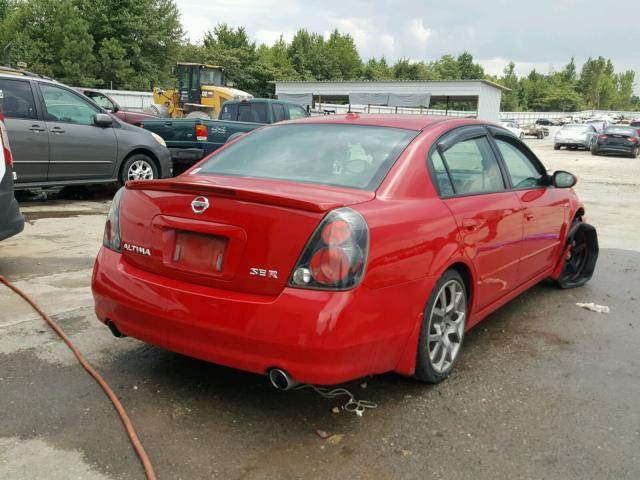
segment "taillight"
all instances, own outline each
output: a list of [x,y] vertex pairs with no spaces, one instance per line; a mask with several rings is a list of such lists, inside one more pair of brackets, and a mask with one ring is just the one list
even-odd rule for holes
[[297,263],[289,282],[289,286],[301,288],[337,290],[344,290],[352,288],[358,285],[364,274],[368,249],[369,235],[368,227],[362,216],[357,212],[349,208],[342,208],[332,211],[325,217],[311,237]]
[[8,138],[7,133],[6,127],[4,123],[4,116],[0,111],[0,138],[4,159],[5,165],[9,168],[13,168],[12,154]]
[[122,195],[125,187],[121,187],[116,193],[113,198],[107,218],[103,238],[103,245],[107,248],[122,253],[119,216]]
[[195,127],[196,137],[197,141],[207,141],[208,138],[207,133],[207,128],[205,125],[201,124],[197,124]]
[[608,135],[599,135],[598,137],[599,139],[603,139],[603,140],[608,138]]

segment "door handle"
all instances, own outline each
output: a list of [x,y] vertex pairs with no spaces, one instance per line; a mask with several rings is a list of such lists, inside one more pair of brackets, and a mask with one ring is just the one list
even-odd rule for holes
[[56,134],[60,134],[65,132],[65,130],[60,127],[55,127],[51,129],[50,132]]
[[534,217],[533,213],[527,212],[524,215],[525,219],[528,221],[532,220]]
[[43,132],[45,131],[45,128],[44,128],[39,125],[33,125],[28,129],[34,133]]

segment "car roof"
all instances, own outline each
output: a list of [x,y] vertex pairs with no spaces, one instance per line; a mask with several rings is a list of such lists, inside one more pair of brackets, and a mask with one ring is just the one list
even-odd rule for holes
[[294,123],[329,124],[351,124],[369,126],[391,127],[408,129],[413,130],[422,130],[439,123],[447,121],[452,122],[459,122],[462,124],[470,124],[485,123],[474,119],[450,117],[444,116],[404,114],[371,114],[350,113],[342,115],[334,115],[314,116],[290,121],[280,122],[277,125]]

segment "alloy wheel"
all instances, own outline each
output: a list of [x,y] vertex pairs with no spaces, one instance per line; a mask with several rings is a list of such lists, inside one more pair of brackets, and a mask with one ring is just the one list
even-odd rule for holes
[[430,362],[435,372],[439,374],[446,372],[451,368],[460,351],[464,334],[467,312],[467,305],[464,287],[456,280],[450,280],[441,287],[431,311],[427,346]]
[[151,166],[148,162],[141,160],[137,160],[131,164],[127,172],[127,180],[149,180],[154,178],[154,174],[153,170]]

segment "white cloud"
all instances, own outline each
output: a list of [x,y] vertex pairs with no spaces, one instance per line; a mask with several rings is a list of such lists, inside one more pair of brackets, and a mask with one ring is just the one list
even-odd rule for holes
[[282,36],[286,42],[290,42],[294,36],[294,32],[284,32],[276,30],[259,30],[255,32],[255,39],[257,42],[257,44],[265,44],[270,46],[280,39],[280,36]]
[[424,46],[431,35],[431,30],[425,27],[422,18],[417,18],[410,21],[409,31],[416,41],[417,41]]

